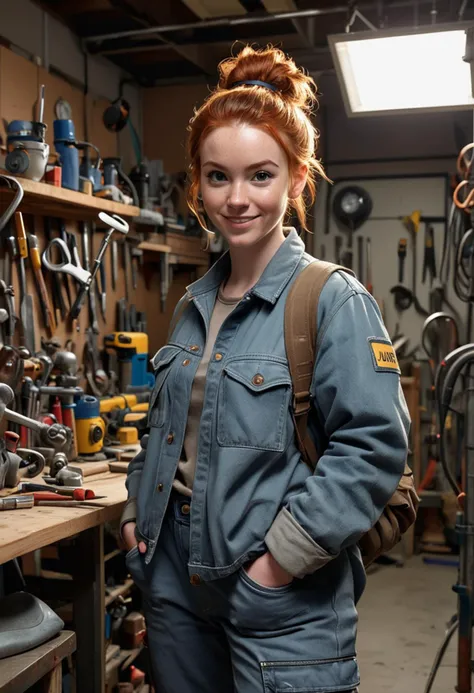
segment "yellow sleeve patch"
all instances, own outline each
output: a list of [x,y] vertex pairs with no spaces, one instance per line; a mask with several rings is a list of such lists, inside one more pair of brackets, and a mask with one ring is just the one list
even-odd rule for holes
[[376,338],[369,338],[369,342],[375,370],[383,372],[396,372],[400,375],[400,370],[398,360],[396,356],[394,348],[390,342]]

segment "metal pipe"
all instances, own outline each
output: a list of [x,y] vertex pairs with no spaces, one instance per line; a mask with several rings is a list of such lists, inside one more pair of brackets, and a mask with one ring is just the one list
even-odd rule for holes
[[[236,26],[265,23],[276,21],[304,18],[347,13],[347,5],[340,5],[334,7],[283,12],[256,16],[248,15],[242,17],[222,18],[207,20],[185,24],[179,24],[148,27],[143,29],[131,30],[91,36],[83,39],[85,44],[95,43],[113,39],[125,38],[180,31],[187,31],[195,29]],[[413,8],[413,0],[399,0],[390,5],[390,9]],[[373,3],[365,3],[357,6],[359,11],[374,11]],[[432,0],[419,0],[419,4],[432,5]]]

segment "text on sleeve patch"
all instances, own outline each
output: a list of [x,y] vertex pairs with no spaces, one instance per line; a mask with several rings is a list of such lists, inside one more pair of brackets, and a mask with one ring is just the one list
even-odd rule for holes
[[389,341],[378,338],[369,338],[368,342],[370,346],[373,363],[376,371],[385,372],[396,372],[400,375],[400,370],[397,358],[393,346]]

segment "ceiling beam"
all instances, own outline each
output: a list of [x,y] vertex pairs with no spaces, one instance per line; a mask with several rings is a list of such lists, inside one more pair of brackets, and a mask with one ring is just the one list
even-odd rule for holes
[[[311,47],[314,43],[314,17],[310,17],[305,20],[292,17],[291,22],[299,36],[304,46]],[[290,12],[297,11],[298,8],[294,0],[262,0],[267,11],[272,14],[283,12]]]
[[[160,34],[159,30],[150,35],[157,38],[160,43],[159,45],[172,49],[182,57],[200,69],[207,75],[213,74],[216,70],[216,59],[212,49],[205,49],[203,45],[179,45]],[[153,21],[158,21],[158,13],[152,12],[153,13],[134,12],[133,4],[128,0],[110,0],[111,3],[119,7],[133,18],[150,27]]]
[[216,17],[233,16],[246,14],[246,10],[238,0],[182,0],[182,2],[200,18],[205,19]]

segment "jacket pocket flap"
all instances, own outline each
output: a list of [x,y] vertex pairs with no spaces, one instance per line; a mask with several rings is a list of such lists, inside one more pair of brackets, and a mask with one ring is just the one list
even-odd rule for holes
[[268,360],[258,359],[253,360],[247,359],[230,361],[224,368],[225,373],[230,377],[246,386],[248,388],[255,392],[263,391],[280,385],[291,386],[291,379],[287,365],[285,364]]
[[359,672],[356,657],[352,656],[327,660],[313,660],[274,662],[261,662],[261,668],[266,693],[322,693],[331,693],[341,691],[349,691],[355,689],[359,684]]
[[165,345],[157,351],[150,361],[151,364],[155,372],[164,366],[168,365],[182,349],[174,346]]

